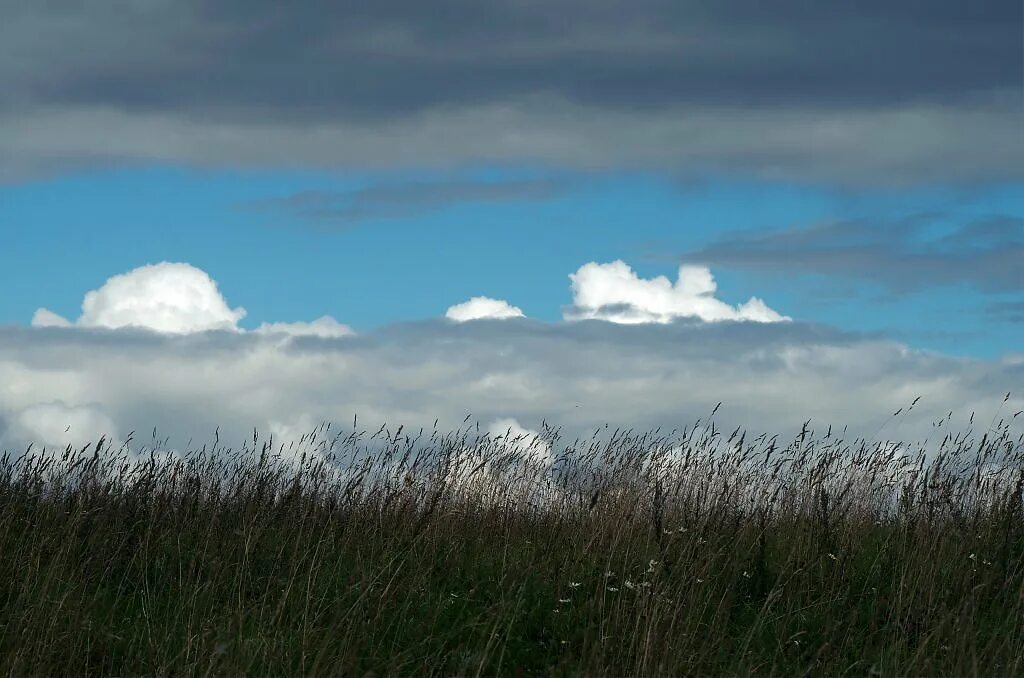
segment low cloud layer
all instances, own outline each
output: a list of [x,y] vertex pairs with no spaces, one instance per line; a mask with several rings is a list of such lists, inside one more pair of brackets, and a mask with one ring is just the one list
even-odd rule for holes
[[[1003,397],[1024,383],[1024,361],[969,360],[910,350],[903,344],[793,323],[683,323],[631,326],[591,321],[556,325],[527,321],[504,324],[430,322],[391,326],[362,336],[331,339],[309,337],[283,342],[251,333],[211,332],[192,335],[161,335],[123,330],[0,327],[0,418],[7,423],[2,446],[19,447],[32,441],[56,446],[101,434],[119,438],[134,430],[146,439],[153,428],[177,444],[210,438],[219,426],[223,440],[241,440],[254,429],[296,432],[306,422],[332,421],[347,426],[358,413],[360,427],[391,425],[456,427],[468,414],[484,424],[513,417],[524,429],[540,430],[542,420],[585,435],[604,425],[685,427],[723,401],[718,417],[723,428],[742,424],[754,431],[795,432],[809,418],[818,429],[849,424],[851,432],[892,437],[942,436],[931,425],[953,409],[955,426],[965,425],[972,410],[984,427],[998,411]],[[892,419],[892,413],[922,396],[911,420]],[[1003,411],[1021,409],[1018,395]]]
[[539,431],[523,427],[515,418],[496,419],[487,426],[487,430],[492,436],[501,440],[509,447],[520,451],[522,455],[528,459],[547,465],[553,463],[551,444]]
[[263,323],[255,330],[257,334],[274,335],[289,337],[300,336],[310,336],[324,338],[336,338],[354,335],[352,328],[339,322],[332,317],[325,315],[311,322],[287,322]]
[[665,276],[642,280],[624,261],[618,260],[607,264],[588,263],[569,276],[572,282],[573,304],[564,314],[567,320],[595,319],[628,324],[653,323],[667,323],[679,318],[694,318],[707,322],[732,321],[777,322],[791,320],[770,308],[760,299],[753,297],[744,304],[734,307],[716,298],[717,286],[709,269],[701,266],[681,266],[674,284]]
[[97,442],[102,438],[112,441],[122,440],[120,430],[101,405],[90,403],[71,405],[58,400],[53,402],[41,402],[5,412],[10,423],[5,437],[11,441],[17,441],[23,444],[32,443],[41,447],[60,448],[68,444],[78,447]]
[[[587,264],[573,275],[574,302],[598,319],[549,324],[523,318],[509,323],[433,321],[392,325],[359,336],[328,316],[309,323],[264,324],[257,332],[237,329],[241,309],[232,310],[205,273],[182,264],[146,266],[113,279],[90,296],[81,320],[63,325],[40,312],[36,328],[0,327],[0,446],[81,444],[102,434],[116,441],[135,431],[157,430],[181,443],[221,431],[223,436],[242,436],[256,428],[285,436],[324,421],[349,422],[357,414],[362,425],[457,426],[469,414],[493,430],[535,437],[543,420],[581,434],[603,425],[684,427],[722,401],[721,425],[743,425],[754,431],[793,431],[808,419],[867,435],[908,436],[940,435],[932,426],[952,409],[966,418],[973,410],[991,418],[999,412],[1005,393],[1024,383],[1024,361],[1010,355],[1000,360],[971,360],[912,350],[897,342],[793,322],[734,322],[779,315],[754,301],[735,308],[716,299],[714,280],[705,268],[684,268],[674,285],[667,278],[639,279],[625,263]],[[498,300],[475,298],[463,306],[465,318],[522,313]],[[891,414],[921,395],[914,421],[892,421]]]

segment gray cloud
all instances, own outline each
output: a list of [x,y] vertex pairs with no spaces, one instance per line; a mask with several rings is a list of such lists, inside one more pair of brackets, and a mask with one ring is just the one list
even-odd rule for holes
[[582,166],[661,166],[694,171],[736,171],[755,175],[866,182],[1021,177],[1021,4],[1007,0],[960,2],[772,3],[770,12],[751,0],[723,2],[662,0],[585,2],[581,0],[468,2],[464,0],[306,3],[94,0],[60,7],[0,0],[0,130],[0,150],[8,177],[96,162],[179,161],[228,166],[262,164],[349,166],[535,160]]
[[[915,351],[889,340],[794,323],[781,325],[675,323],[656,326],[621,326],[597,321],[550,325],[524,319],[456,324],[438,321],[390,326],[370,334],[338,339],[299,338],[286,341],[252,334],[212,333],[184,336],[165,336],[122,330],[0,328],[0,416],[12,425],[6,444],[20,444],[33,435],[61,438],[66,417],[79,439],[100,433],[159,430],[181,444],[190,438],[203,439],[219,427],[225,439],[250,435],[253,426],[291,429],[324,419],[347,424],[356,412],[367,427],[391,424],[456,426],[469,412],[483,422],[510,416],[535,429],[543,418],[577,432],[603,425],[683,427],[724,401],[719,417],[722,427],[742,424],[754,431],[794,432],[810,417],[818,427],[849,424],[852,432],[874,435],[885,424],[888,436],[931,436],[931,423],[953,409],[965,420],[973,410],[990,419],[1006,394],[1024,380],[1024,359],[972,360]],[[922,395],[914,419],[892,422],[891,413]]]
[[558,196],[570,189],[567,181],[555,179],[531,179],[492,181],[458,179],[446,181],[394,182],[373,185],[349,191],[330,191],[314,190],[298,192],[287,196],[262,200],[245,206],[255,210],[282,212],[312,221],[323,227],[345,227],[371,220],[413,216],[436,211],[459,204],[489,202],[509,202],[547,199]]
[[896,100],[955,101],[970,93],[1016,88],[1020,77],[1020,4],[1006,0],[974,3],[902,1],[816,6],[792,0],[772,4],[770,12],[752,0],[721,2],[664,0],[587,2],[574,0],[548,2],[443,0],[427,5],[407,0],[372,3],[317,1],[285,6],[268,0],[202,2],[159,0],[132,2],[93,1],[58,7],[5,1],[4,51],[17,59],[3,70],[15,89],[4,94],[5,100],[111,105],[124,110],[184,109],[196,115],[272,117],[284,112],[321,120],[342,113],[374,117],[408,113],[455,103],[488,103],[526,94],[555,93],[569,101],[621,108],[659,107],[671,102],[753,105],[803,102],[818,106],[890,103]]
[[985,291],[1024,291],[1024,218],[1004,216],[951,225],[940,215],[925,214],[890,222],[853,221],[771,231],[751,231],[729,235],[702,249],[688,253],[683,258],[703,263],[777,272],[799,272],[873,281],[898,294],[936,286],[964,283]]

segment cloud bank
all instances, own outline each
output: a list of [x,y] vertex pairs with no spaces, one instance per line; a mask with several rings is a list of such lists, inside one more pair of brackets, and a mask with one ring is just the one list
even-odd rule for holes
[[109,442],[122,439],[118,428],[101,405],[87,403],[72,405],[59,401],[37,403],[9,412],[10,425],[6,437],[10,440],[33,443],[42,447],[62,448],[68,445],[78,448],[91,443],[96,444],[102,436]]
[[311,322],[298,322],[286,323],[282,322],[268,323],[262,323],[255,331],[259,334],[285,336],[285,337],[308,336],[323,338],[336,338],[354,335],[352,328],[339,322],[332,317],[325,315]]
[[494,420],[487,426],[487,430],[494,438],[499,438],[509,447],[519,451],[525,459],[546,465],[550,465],[553,461],[551,444],[539,431],[523,427],[514,417]]
[[[332,421],[345,426],[358,414],[360,427],[391,425],[457,427],[468,414],[483,423],[513,418],[525,429],[539,430],[542,420],[587,434],[607,423],[615,426],[683,428],[724,401],[718,416],[722,428],[743,425],[754,431],[796,432],[807,418],[819,429],[849,425],[852,432],[898,437],[943,435],[930,426],[952,409],[960,426],[974,410],[986,427],[1006,394],[1024,384],[1024,361],[962,359],[911,350],[899,343],[794,323],[686,323],[631,325],[589,321],[556,325],[527,321],[506,324],[427,322],[392,326],[351,338],[281,341],[252,333],[209,333],[170,335],[81,328],[0,328],[0,418],[7,423],[3,445],[15,449],[33,440],[63,446],[62,432],[70,424],[72,434],[122,436],[133,430],[147,435],[155,427],[179,445],[190,439],[205,440],[219,427],[223,440],[241,440],[254,429],[297,430],[295,422]],[[891,421],[891,414],[921,395],[913,421]],[[1003,408],[1021,409],[1018,399]]]
[[[0,447],[79,445],[103,435],[118,441],[129,432],[157,430],[181,443],[220,431],[225,438],[251,435],[253,427],[285,436],[323,421],[350,422],[357,413],[361,425],[458,426],[469,413],[496,434],[524,436],[542,453],[547,442],[537,437],[543,420],[582,435],[604,425],[684,427],[724,402],[719,418],[723,426],[744,425],[752,431],[793,432],[810,418],[820,427],[849,425],[851,432],[899,437],[941,435],[933,426],[951,410],[966,417],[976,411],[981,422],[1018,403],[1003,404],[1004,395],[1024,382],[1024,361],[1010,355],[1001,360],[972,360],[913,350],[898,342],[795,322],[735,322],[779,314],[751,301],[736,308],[714,298],[715,284],[707,269],[684,267],[674,285],[666,278],[640,279],[622,262],[586,264],[573,275],[574,302],[595,318],[552,324],[525,319],[508,323],[432,321],[391,325],[358,336],[329,316],[310,323],[267,323],[255,332],[238,330],[241,309],[231,309],[207,274],[186,265],[149,265],[115,278],[89,295],[80,321],[63,325],[41,311],[32,328],[0,327]],[[920,396],[916,420],[892,422],[890,414]],[[508,304],[489,299],[467,317],[488,317],[481,306],[509,314]]]

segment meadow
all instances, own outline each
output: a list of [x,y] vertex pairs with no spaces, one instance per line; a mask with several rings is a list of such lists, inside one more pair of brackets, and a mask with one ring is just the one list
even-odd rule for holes
[[591,436],[569,439],[550,427],[537,438],[481,432],[471,421],[452,431],[318,427],[296,442],[263,439],[258,432],[234,447],[218,440],[178,451],[157,437],[110,446],[103,439],[80,449],[8,451],[0,461],[0,673],[11,675],[541,675],[574,676],[671,675],[856,676],[1024,674],[1024,441],[1010,418],[951,432],[948,420],[935,423],[930,440],[910,443],[805,429],[791,439],[719,429],[711,416],[677,431],[600,428]]

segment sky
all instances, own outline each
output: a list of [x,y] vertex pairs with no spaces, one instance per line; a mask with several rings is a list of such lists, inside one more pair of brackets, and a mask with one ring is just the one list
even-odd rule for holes
[[[720,419],[758,431],[845,425],[862,435],[932,435],[948,412],[995,421],[1023,409],[1024,365],[1024,9],[1014,0],[829,3],[686,0],[546,0],[326,2],[95,0],[56,5],[0,0],[0,423],[0,447],[56,446],[157,428],[185,441],[222,431],[301,431],[321,421],[458,425],[465,417],[533,432],[546,422],[581,431],[592,426],[683,427],[721,403]],[[913,421],[889,421],[920,395]]]

